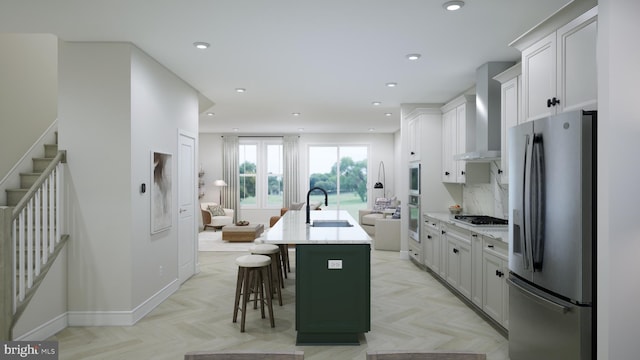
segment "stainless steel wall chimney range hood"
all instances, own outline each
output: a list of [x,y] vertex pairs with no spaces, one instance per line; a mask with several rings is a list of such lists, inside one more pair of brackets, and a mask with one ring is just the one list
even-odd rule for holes
[[475,142],[474,151],[454,155],[454,160],[459,160],[473,162],[487,162],[500,159],[501,153],[501,84],[492,78],[515,64],[514,62],[489,62],[480,66],[476,71],[476,108],[475,131]]

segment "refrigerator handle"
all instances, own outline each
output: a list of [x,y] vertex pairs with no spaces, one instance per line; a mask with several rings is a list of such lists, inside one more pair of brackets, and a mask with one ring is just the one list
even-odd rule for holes
[[543,266],[545,238],[544,239],[545,231],[545,186],[544,182],[545,176],[545,167],[543,143],[543,136],[540,134],[534,134],[532,144],[530,182],[530,197],[531,205],[529,206],[531,219],[530,227],[531,241],[531,254],[534,271],[541,271]]
[[531,178],[532,146],[531,135],[526,135],[525,137],[524,162],[523,167],[522,198],[523,196],[522,202],[523,206],[522,211],[522,229],[524,249],[524,266],[527,271],[533,262],[532,253],[532,231],[531,214],[532,210],[531,197]]
[[[507,278],[507,283],[512,286],[516,289],[524,293],[529,296],[535,301],[540,304],[552,310],[565,314],[571,311],[571,306],[566,306],[556,301],[553,301],[537,294],[527,289],[519,284],[516,279],[511,278]],[[570,303],[567,304],[570,305]]]

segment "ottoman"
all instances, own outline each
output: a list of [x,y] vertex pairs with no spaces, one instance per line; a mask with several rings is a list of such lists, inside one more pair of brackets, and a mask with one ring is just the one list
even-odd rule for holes
[[264,224],[258,224],[254,225],[250,224],[246,226],[227,225],[222,228],[222,239],[231,242],[253,242],[256,238],[260,236],[264,230]]

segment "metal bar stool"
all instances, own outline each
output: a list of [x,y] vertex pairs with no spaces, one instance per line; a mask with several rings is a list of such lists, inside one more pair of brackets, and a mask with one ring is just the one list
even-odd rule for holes
[[[251,294],[254,294],[256,303],[259,297],[261,308],[261,318],[265,318],[264,304],[267,304],[271,328],[275,327],[272,303],[272,289],[273,283],[271,275],[271,258],[263,255],[245,255],[237,258],[236,263],[238,266],[238,273],[234,305],[233,318],[233,323],[237,322],[237,315],[239,310],[242,310],[241,321],[241,332],[245,332],[246,307],[247,303],[251,301]],[[242,309],[239,305],[242,296]]]
[[279,304],[281,306],[283,305],[282,300],[282,296],[281,287],[284,288],[284,283],[282,269],[282,265],[280,257],[280,249],[277,245],[267,244],[259,244],[251,247],[249,251],[253,254],[269,256],[271,259],[271,272],[273,280],[273,287],[278,296]]

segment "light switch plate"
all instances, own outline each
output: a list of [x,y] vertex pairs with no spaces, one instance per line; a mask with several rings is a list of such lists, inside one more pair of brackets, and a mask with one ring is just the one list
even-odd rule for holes
[[342,260],[328,260],[328,269],[342,269]]

